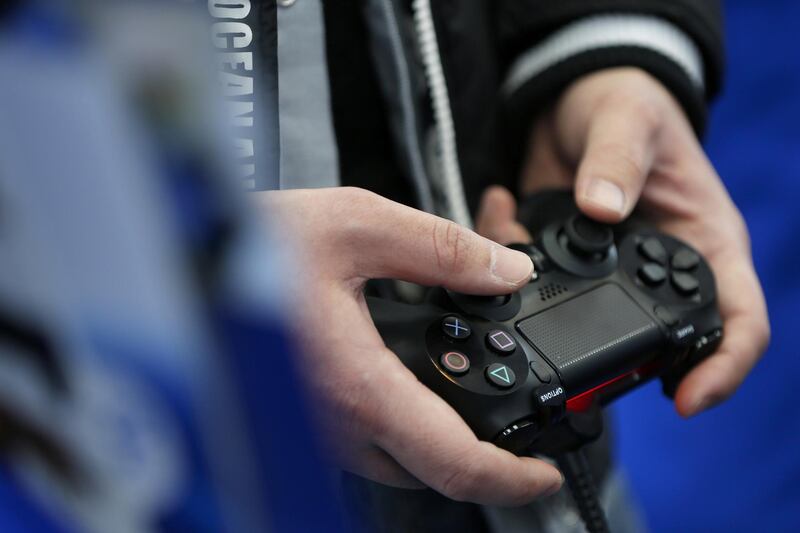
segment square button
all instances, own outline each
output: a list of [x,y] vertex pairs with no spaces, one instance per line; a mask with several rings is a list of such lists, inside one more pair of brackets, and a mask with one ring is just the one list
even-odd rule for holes
[[489,347],[494,351],[501,354],[508,354],[513,353],[516,347],[516,343],[512,336],[503,330],[496,329],[491,331],[487,334],[486,340]]

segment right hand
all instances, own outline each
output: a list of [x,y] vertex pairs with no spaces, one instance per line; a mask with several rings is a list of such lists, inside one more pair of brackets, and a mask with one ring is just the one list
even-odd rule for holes
[[475,294],[504,294],[518,289],[530,280],[534,266],[526,255],[501,246],[451,222],[402,205],[356,188],[258,192],[258,205],[307,251],[304,298],[300,313],[306,337],[300,334],[306,359],[304,369],[313,393],[323,401],[322,423],[338,463],[345,469],[384,484],[409,488],[431,487],[449,498],[483,504],[520,505],[558,490],[563,482],[560,474],[551,464],[532,458],[518,457],[487,442],[479,441],[462,419],[444,400],[420,383],[383,342],[370,317],[362,290],[367,279],[393,278]]

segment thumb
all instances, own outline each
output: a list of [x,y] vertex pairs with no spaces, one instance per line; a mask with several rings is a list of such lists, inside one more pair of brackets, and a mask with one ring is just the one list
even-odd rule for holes
[[518,243],[527,243],[532,240],[529,233],[516,219],[516,202],[513,196],[505,187],[493,186],[487,189],[482,198],[476,221],[476,229],[479,234],[501,244]]
[[433,286],[439,285],[465,293],[486,295],[507,293],[518,289],[531,280],[534,266],[528,256],[500,245],[448,220],[397,203],[370,193],[361,207],[357,207],[360,202],[350,202],[360,212],[349,214],[347,227],[356,231],[343,241],[350,249],[350,256],[358,258],[356,276],[370,278],[393,278]]
[[581,211],[591,217],[606,223],[617,223],[628,216],[636,204],[652,167],[655,150],[655,144],[660,121],[651,114],[622,110],[617,107],[599,111],[589,124],[584,151],[578,169],[575,187],[576,202]]

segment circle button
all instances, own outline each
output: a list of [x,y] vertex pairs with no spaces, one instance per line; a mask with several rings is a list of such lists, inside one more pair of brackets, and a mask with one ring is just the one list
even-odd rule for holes
[[462,353],[455,351],[449,351],[441,355],[440,360],[441,365],[450,373],[454,375],[461,375],[467,372],[470,367],[469,359]]

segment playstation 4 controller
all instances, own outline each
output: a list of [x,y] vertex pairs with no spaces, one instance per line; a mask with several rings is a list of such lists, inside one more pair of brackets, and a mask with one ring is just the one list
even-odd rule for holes
[[671,396],[682,376],[717,348],[722,336],[722,323],[717,309],[714,278],[708,264],[698,252],[680,240],[643,225],[606,226],[576,213],[550,222],[537,235],[533,244],[511,246],[530,255],[535,267],[533,279],[517,293],[500,296],[474,296],[434,288],[425,303],[413,305],[385,299],[367,298],[372,317],[386,344],[424,384],[444,399],[461,415],[478,437],[520,455],[554,447],[542,444],[567,413],[577,413],[602,406],[644,382],[660,376],[666,393]]

